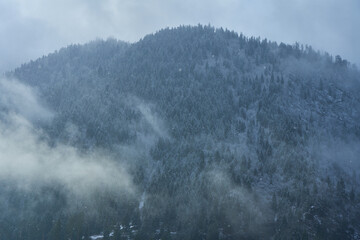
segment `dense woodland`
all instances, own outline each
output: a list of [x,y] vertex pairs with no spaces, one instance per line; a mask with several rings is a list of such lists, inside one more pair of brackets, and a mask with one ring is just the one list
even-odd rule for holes
[[[299,44],[290,45],[253,37],[249,38],[232,31],[199,25],[195,27],[183,26],[173,29],[165,29],[131,44],[112,39],[95,41],[84,45],[72,45],[26,64],[6,74],[8,78],[15,78],[37,90],[41,99],[55,113],[51,123],[33,122],[35,126],[46,134],[48,145],[66,144],[74,146],[82,152],[90,152],[99,149],[111,153],[117,161],[126,164],[136,189],[133,195],[110,190],[100,190],[86,199],[72,199],[61,186],[49,182],[35,191],[25,193],[4,180],[0,182],[0,239],[22,240],[39,239],[90,239],[91,235],[102,234],[104,239],[303,239],[360,239],[360,96],[360,74],[356,67],[340,57],[318,52],[310,47]],[[69,126],[77,130],[69,132]]]

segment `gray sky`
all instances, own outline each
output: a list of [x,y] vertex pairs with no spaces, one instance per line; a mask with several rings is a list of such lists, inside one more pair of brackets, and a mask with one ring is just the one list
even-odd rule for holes
[[210,24],[216,27],[221,27],[243,33],[247,36],[258,36],[279,42],[291,43],[298,42],[311,45],[316,49],[326,51],[333,55],[339,54],[344,58],[360,66],[360,0],[354,0],[206,0],[62,0],[0,0],[0,72],[16,67],[23,63],[41,56],[72,43],[83,43],[98,38],[114,37],[118,39],[133,42],[148,34],[165,27],[171,27],[182,25]]

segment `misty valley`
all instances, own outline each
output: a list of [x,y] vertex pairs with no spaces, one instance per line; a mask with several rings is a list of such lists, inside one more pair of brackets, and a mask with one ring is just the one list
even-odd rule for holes
[[128,43],[112,38],[64,47],[50,54],[24,64],[0,76],[0,240],[143,240],[148,239],[163,240],[316,239],[360,239],[360,73],[356,66],[341,57],[314,50],[311,46],[296,43],[291,45],[243,35],[226,29],[199,25],[163,29],[134,43]]

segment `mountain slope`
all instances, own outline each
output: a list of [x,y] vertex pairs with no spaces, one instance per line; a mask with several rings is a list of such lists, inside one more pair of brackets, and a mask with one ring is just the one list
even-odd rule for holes
[[[358,239],[360,230],[359,192],[360,100],[357,93],[360,89],[360,73],[339,55],[334,59],[328,54],[317,53],[309,46],[279,44],[265,40],[245,37],[236,33],[206,26],[163,29],[133,44],[122,43],[115,40],[97,41],[81,46],[71,46],[20,67],[7,75],[36,89],[40,97],[55,114],[51,123],[34,122],[35,126],[46,133],[48,145],[69,144],[86,153],[100,148],[111,153],[116,161],[126,164],[136,188],[135,196],[129,199],[109,193],[95,204],[101,213],[95,213],[96,217],[86,214],[87,210],[81,204],[71,211],[49,201],[49,217],[53,223],[41,230],[43,235],[78,239],[65,227],[59,228],[58,234],[53,234],[57,227],[56,222],[70,224],[81,215],[78,235],[95,234],[94,230],[109,232],[118,223],[128,227],[121,233],[131,238],[182,239],[255,239],[262,238],[289,239]],[[0,230],[11,239],[23,239],[17,231],[11,231],[12,225]],[[13,222],[25,229],[21,216]],[[35,222],[42,222],[44,217],[39,213]],[[61,196],[62,190],[49,184]],[[138,231],[132,233],[130,225]]]

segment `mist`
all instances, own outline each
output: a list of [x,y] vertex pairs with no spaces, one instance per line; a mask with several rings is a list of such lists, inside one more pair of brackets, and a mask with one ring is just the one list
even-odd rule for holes
[[[33,89],[15,80],[1,79],[0,83],[1,87],[1,91],[0,98],[3,107],[9,110],[2,112],[0,124],[0,179],[12,182],[18,188],[25,191],[31,191],[35,188],[41,188],[41,186],[59,185],[66,189],[70,194],[83,198],[88,197],[96,191],[103,189],[115,192],[122,192],[130,195],[136,193],[136,188],[132,181],[131,177],[127,172],[125,165],[126,159],[118,160],[115,156],[110,153],[100,149],[94,149],[90,151],[83,151],[72,146],[60,142],[50,145],[48,137],[45,132],[35,126],[32,122],[47,122],[51,121],[54,113],[43,105]],[[73,129],[68,131],[76,132]]]
[[8,114],[13,114],[21,116],[31,122],[46,122],[50,121],[53,117],[54,113],[40,103],[35,90],[30,87],[25,85],[21,83],[15,79],[0,78],[0,106],[2,110],[6,110]]

